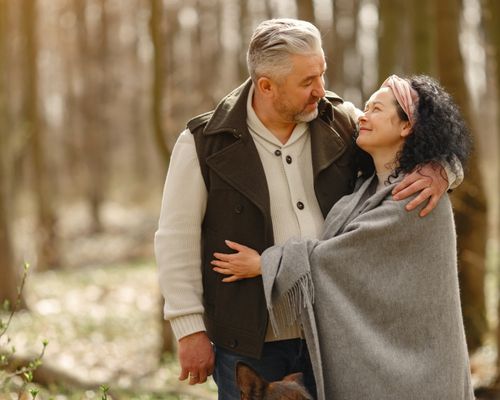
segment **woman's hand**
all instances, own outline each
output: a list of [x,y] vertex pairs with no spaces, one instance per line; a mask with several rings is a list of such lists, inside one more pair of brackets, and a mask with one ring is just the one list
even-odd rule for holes
[[261,267],[260,262],[261,258],[257,251],[240,244],[226,240],[225,243],[230,248],[237,251],[237,253],[228,254],[224,253],[213,253],[216,260],[212,260],[211,263],[214,267],[213,270],[224,275],[229,275],[221,281],[226,282],[234,282],[242,279],[255,277],[261,275]]

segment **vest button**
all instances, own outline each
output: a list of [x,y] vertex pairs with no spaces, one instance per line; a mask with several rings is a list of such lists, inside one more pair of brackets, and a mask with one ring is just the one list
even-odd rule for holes
[[236,214],[241,214],[243,211],[243,205],[239,204],[235,206],[234,210]]
[[281,156],[282,153],[281,152],[278,148],[277,150],[275,150],[274,154],[277,156]]
[[238,345],[238,341],[235,339],[231,340],[229,343],[229,347],[232,348],[236,348]]
[[289,164],[293,163],[292,162],[292,157],[288,155],[287,157],[286,155],[286,162]]
[[304,205],[303,203],[299,201],[296,205],[299,210],[303,210],[304,209]]

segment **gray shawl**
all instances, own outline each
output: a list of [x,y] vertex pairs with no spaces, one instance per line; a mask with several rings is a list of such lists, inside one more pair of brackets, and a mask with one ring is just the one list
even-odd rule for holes
[[356,192],[341,199],[332,209],[326,219],[322,240],[290,240],[285,245],[272,247],[261,254],[264,288],[272,325],[276,331],[282,323],[291,323],[298,318],[302,324],[313,364],[320,400],[413,400],[468,400],[473,398],[458,287],[455,230],[451,204],[446,195],[432,213],[424,218],[418,217],[418,210],[408,212],[403,208],[408,201],[393,201],[391,194],[394,183],[369,196],[376,179],[370,178],[361,184]]

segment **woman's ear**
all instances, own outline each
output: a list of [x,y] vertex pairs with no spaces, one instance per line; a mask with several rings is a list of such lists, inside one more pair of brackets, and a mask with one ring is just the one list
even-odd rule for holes
[[403,123],[402,130],[400,134],[401,137],[405,138],[411,134],[412,127],[409,121],[404,121]]

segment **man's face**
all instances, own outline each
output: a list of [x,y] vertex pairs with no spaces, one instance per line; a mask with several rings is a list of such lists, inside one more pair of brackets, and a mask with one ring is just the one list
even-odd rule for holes
[[326,63],[322,50],[320,53],[307,55],[290,55],[290,61],[293,65],[290,73],[277,83],[277,92],[273,103],[274,107],[284,120],[295,123],[304,122],[308,122],[317,117],[318,111],[318,101],[325,95],[324,84],[324,74],[326,70]]

